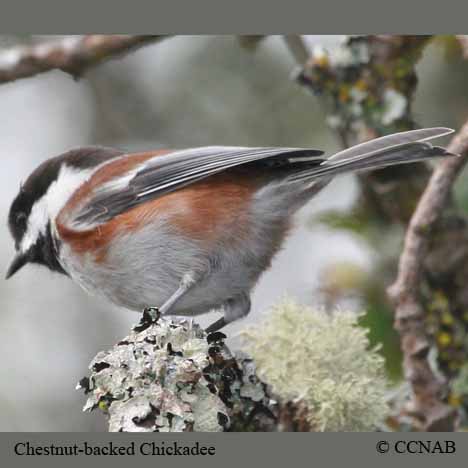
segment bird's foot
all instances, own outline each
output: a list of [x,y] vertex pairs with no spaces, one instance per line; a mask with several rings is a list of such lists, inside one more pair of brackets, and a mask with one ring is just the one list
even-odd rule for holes
[[157,322],[161,315],[158,307],[146,307],[143,311],[142,319],[141,317],[139,324],[134,327],[134,331],[140,332],[148,328],[152,325]]

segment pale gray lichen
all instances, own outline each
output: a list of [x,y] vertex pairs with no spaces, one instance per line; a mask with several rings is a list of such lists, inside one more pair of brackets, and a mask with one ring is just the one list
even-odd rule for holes
[[357,66],[364,63],[365,64],[369,62],[370,56],[369,50],[366,43],[357,41],[352,43],[352,48],[350,45],[350,36],[345,36],[336,44],[326,47],[318,44],[312,47],[312,56],[319,60],[324,59],[328,61],[330,66],[337,67],[344,67]]
[[143,432],[160,431],[201,431],[206,432],[229,430],[234,416],[237,425],[242,421],[258,420],[253,413],[259,403],[268,407],[269,401],[265,385],[255,376],[255,368],[248,357],[233,357],[222,340],[226,337],[221,333],[215,333],[208,336],[197,324],[189,325],[187,321],[176,322],[158,317],[153,318],[147,314],[128,336],[108,351],[98,353],[90,364],[91,376],[80,381],[79,388],[84,388],[88,396],[84,411],[90,411],[98,407],[109,416],[109,431]]
[[262,324],[252,327],[243,334],[248,351],[256,362],[259,377],[271,386],[274,393],[283,401],[299,402],[307,408],[309,424],[317,431],[363,431],[375,429],[384,419],[388,412],[386,397],[387,383],[384,370],[384,360],[374,349],[370,349],[366,330],[358,326],[358,315],[342,311],[331,314],[321,311],[314,311],[286,300],[272,310]]
[[395,121],[403,117],[407,111],[408,101],[406,97],[400,92],[391,88],[389,88],[384,91],[383,97],[384,101],[384,110],[382,115],[381,120],[384,125],[390,125]]

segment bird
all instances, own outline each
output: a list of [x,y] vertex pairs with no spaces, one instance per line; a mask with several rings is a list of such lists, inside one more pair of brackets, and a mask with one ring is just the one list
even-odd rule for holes
[[161,316],[195,316],[214,310],[221,312],[221,317],[205,329],[209,334],[248,314],[251,307],[250,294],[262,273],[267,270],[291,229],[293,215],[336,176],[344,173],[379,169],[389,166],[452,156],[456,156],[440,146],[433,146],[428,140],[452,133],[452,129],[437,126],[396,133],[367,141],[327,156],[321,150],[281,147],[245,147],[213,146],[176,150],[158,150],[133,153],[97,146],[80,147],[46,160],[35,169],[21,186],[8,214],[8,225],[15,244],[16,254],[6,274],[8,279],[29,263],[38,264],[69,277],[89,293],[102,296],[118,306],[139,312],[154,306]]

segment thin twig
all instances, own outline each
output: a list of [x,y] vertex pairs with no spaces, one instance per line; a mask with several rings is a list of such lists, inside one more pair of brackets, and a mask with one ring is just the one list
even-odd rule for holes
[[61,70],[78,79],[87,69],[113,57],[119,56],[151,43],[161,40],[168,36],[160,36],[102,35],[88,35],[86,36],[70,36],[58,41],[42,43],[30,46],[18,46],[0,52],[0,83],[5,83],[32,76],[55,69]]
[[290,52],[296,61],[299,66],[304,65],[306,61],[310,58],[310,53],[301,35],[285,35],[284,40]]
[[433,173],[412,217],[405,237],[404,248],[400,258],[397,279],[388,290],[388,294],[396,306],[395,325],[401,336],[405,374],[412,385],[413,391],[412,412],[422,420],[422,425],[425,430],[453,430],[455,422],[455,414],[452,408],[442,403],[441,399],[445,384],[435,373],[428,362],[428,354],[431,344],[425,325],[425,311],[420,299],[420,285],[422,277],[424,261],[429,249],[431,234],[441,218],[448,201],[454,181],[467,162],[468,150],[468,121],[454,138],[448,148],[450,152],[462,155],[462,157],[448,159],[439,165]]

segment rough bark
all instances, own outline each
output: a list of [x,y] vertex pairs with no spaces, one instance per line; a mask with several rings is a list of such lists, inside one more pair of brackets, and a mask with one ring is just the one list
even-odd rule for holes
[[[467,268],[460,268],[468,259],[468,232],[465,221],[460,217],[455,224],[453,214],[447,219],[447,208],[450,204],[451,191],[454,181],[467,162],[468,150],[468,122],[454,138],[447,149],[462,156],[442,162],[435,170],[410,221],[405,238],[404,248],[400,258],[397,279],[388,292],[395,305],[395,325],[401,336],[402,347],[404,354],[404,364],[405,376],[412,386],[413,396],[407,410],[416,418],[423,430],[440,431],[453,430],[456,416],[455,409],[444,403],[448,391],[445,379],[438,375],[431,366],[428,357],[433,341],[427,332],[427,314],[428,300],[421,295],[421,286],[425,281],[425,276],[438,276],[433,286],[443,290],[449,288],[451,293],[448,299],[453,308],[468,305],[464,286],[457,289],[457,271],[467,279]],[[444,288],[443,276],[451,276],[456,282],[447,282]],[[453,249],[457,250],[455,258],[448,253]],[[438,239],[434,239],[434,234],[439,231]],[[432,260],[429,266],[427,260],[428,256]],[[454,243],[454,235],[459,242]]]

